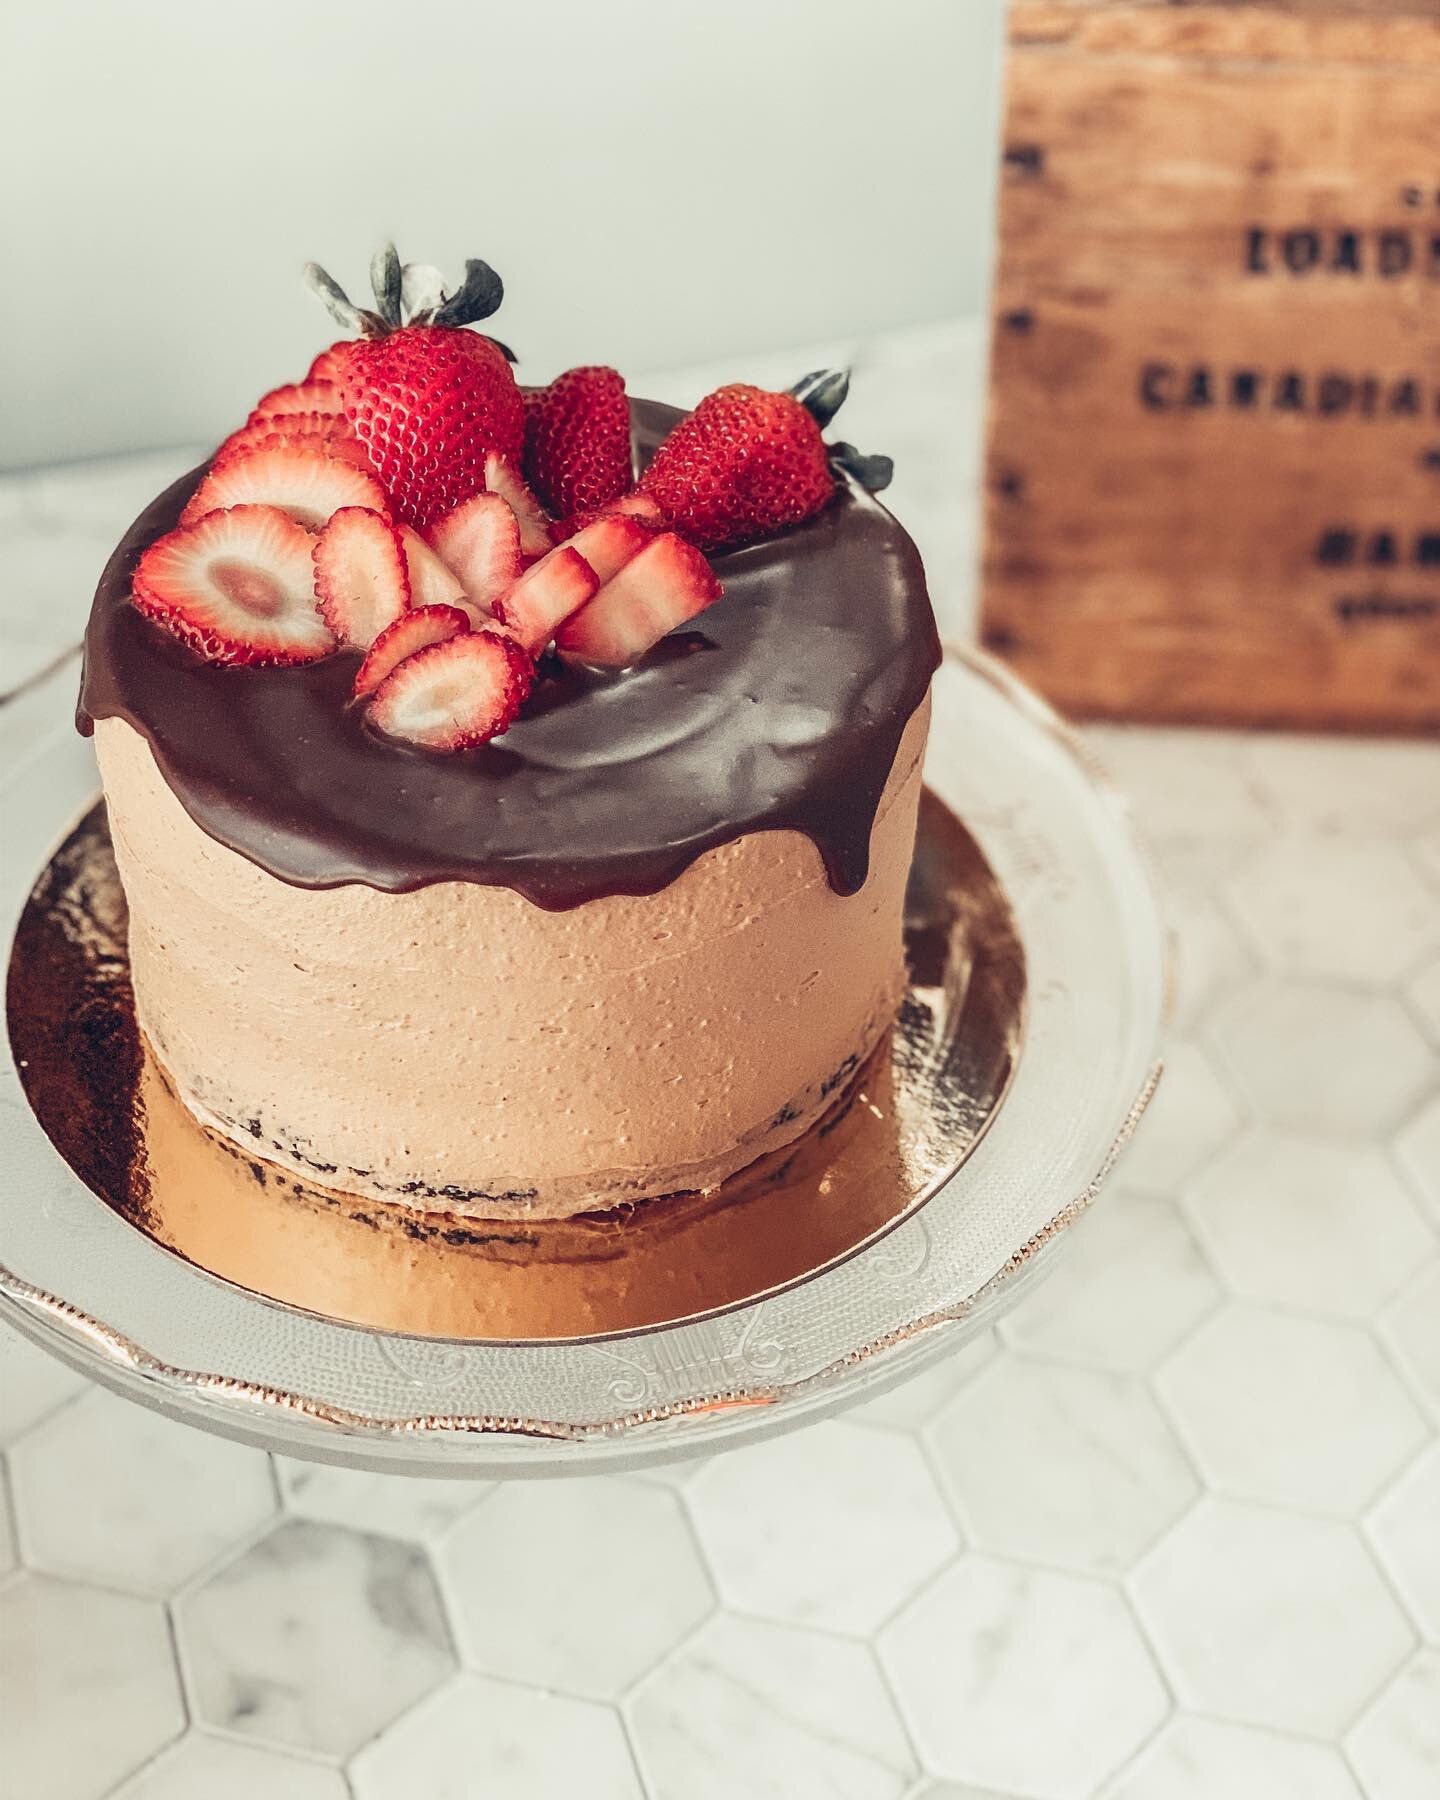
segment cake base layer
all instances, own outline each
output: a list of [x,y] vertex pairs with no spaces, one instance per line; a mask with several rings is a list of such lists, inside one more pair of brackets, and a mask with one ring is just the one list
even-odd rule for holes
[[710,1190],[747,1163],[796,1139],[814,1123],[891,1023],[903,988],[901,916],[920,791],[928,702],[910,719],[875,818],[867,880],[853,896],[834,891],[813,841],[795,831],[758,831],[708,851],[656,895],[603,897],[565,911],[544,911],[510,889],[447,881],[396,894],[357,884],[325,889],[294,887],[217,842],[194,823],[163,778],[144,739],[121,719],[100,720],[96,736],[117,860],[129,903],[131,955],[138,1016],[175,1088],[195,1114],[238,1144],[334,1186],[378,1199],[484,1218],[558,1218],[685,1190]]

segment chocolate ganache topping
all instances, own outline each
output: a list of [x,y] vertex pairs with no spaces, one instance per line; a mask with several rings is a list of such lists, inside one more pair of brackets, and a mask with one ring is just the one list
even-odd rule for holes
[[[834,890],[854,894],[867,877],[871,828],[907,722],[921,703],[941,655],[920,557],[908,535],[876,500],[848,482],[824,511],[785,533],[713,558],[725,598],[622,676],[545,666],[522,716],[499,741],[454,756],[440,757],[379,737],[348,702],[359,655],[345,652],[299,668],[230,668],[204,662],[128,603],[139,554],[174,523],[204,471],[196,469],[158,496],[128,531],[102,574],[88,627],[78,725],[88,735],[96,718],[123,718],[147,739],[164,778],[201,830],[293,886],[323,888],[356,882],[394,893],[448,880],[510,887],[543,909],[564,910],[605,895],[657,893],[707,850],[759,830],[797,830],[815,842]],[[631,408],[642,463],[682,414],[643,400]]]

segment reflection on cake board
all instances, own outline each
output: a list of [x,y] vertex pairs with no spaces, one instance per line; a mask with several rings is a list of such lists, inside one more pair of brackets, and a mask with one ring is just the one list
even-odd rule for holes
[[906,936],[910,985],[895,1029],[862,1069],[847,1071],[824,1118],[795,1144],[761,1159],[710,1193],[688,1193],[570,1219],[492,1222],[350,1195],[295,1175],[199,1124],[178,1099],[136,1022],[128,974],[124,903],[101,801],[94,804],[47,865],[20,922],[10,965],[9,1027],[27,1098],[51,1141],[94,1194],[134,1227],[197,1267],[271,1300],[351,1323],[419,1336],[498,1340],[576,1339],[647,1329],[732,1308],[815,1274],[893,1228],[953,1175],[1000,1105],[1018,1053],[1023,1024],[1024,958],[1008,902],[974,841],[939,799],[925,796],[907,901]]
[[[1147,871],[1117,800],[1055,717],[987,659],[952,653],[937,679],[928,803],[911,909],[912,994],[899,1031],[798,1150],[708,1196],[680,1196],[629,1215],[490,1232],[421,1217],[404,1224],[242,1157],[197,1127],[147,1062],[128,1010],[122,912],[98,812],[66,835],[93,778],[83,746],[68,746],[44,791],[13,782],[5,798],[19,870],[5,890],[12,928],[11,1050],[0,1093],[0,1302],[5,1316],[58,1355],[138,1399],[246,1441],[328,1460],[432,1474],[542,1473],[667,1459],[798,1424],[895,1382],[980,1327],[1040,1273],[1100,1183],[1153,1088],[1165,981],[1163,942]],[[65,839],[32,906],[25,890]]]

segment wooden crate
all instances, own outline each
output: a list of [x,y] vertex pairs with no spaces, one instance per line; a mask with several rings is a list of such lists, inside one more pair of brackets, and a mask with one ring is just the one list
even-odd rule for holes
[[1440,0],[1169,5],[1116,0],[1013,0],[990,415],[983,640],[1076,716],[1440,733]]

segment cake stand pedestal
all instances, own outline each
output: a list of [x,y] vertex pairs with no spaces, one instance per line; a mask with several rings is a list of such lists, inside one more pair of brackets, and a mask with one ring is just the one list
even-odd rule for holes
[[[1099,1189],[1154,1090],[1167,983],[1165,943],[1147,863],[1121,803],[1083,747],[1043,704],[987,658],[952,650],[937,676],[927,785],[964,824],[1004,901],[1004,931],[992,907],[987,1030],[1000,1051],[967,1062],[964,1011],[936,1079],[936,1111],[954,1114],[953,1138],[912,1163],[901,1205],[881,1205],[807,1272],[708,1297],[700,1315],[678,1316],[672,1301],[611,1330],[600,1314],[579,1328],[477,1338],[429,1318],[422,1332],[334,1304],[344,1317],[240,1284],[253,1279],[107,1202],[65,1162],[30,1107],[11,1032],[0,1080],[0,1309],[13,1324],[62,1360],[146,1405],[268,1450],[365,1468],[452,1477],[569,1474],[703,1455],[737,1441],[782,1432],[865,1399],[954,1350],[1038,1281]],[[14,942],[36,876],[94,796],[90,750],[76,739],[43,789],[4,792],[10,851],[0,896],[8,942]],[[11,966],[12,1009],[24,970]],[[852,1173],[863,1150],[841,1150]],[[869,1105],[863,1076],[853,1106]]]

